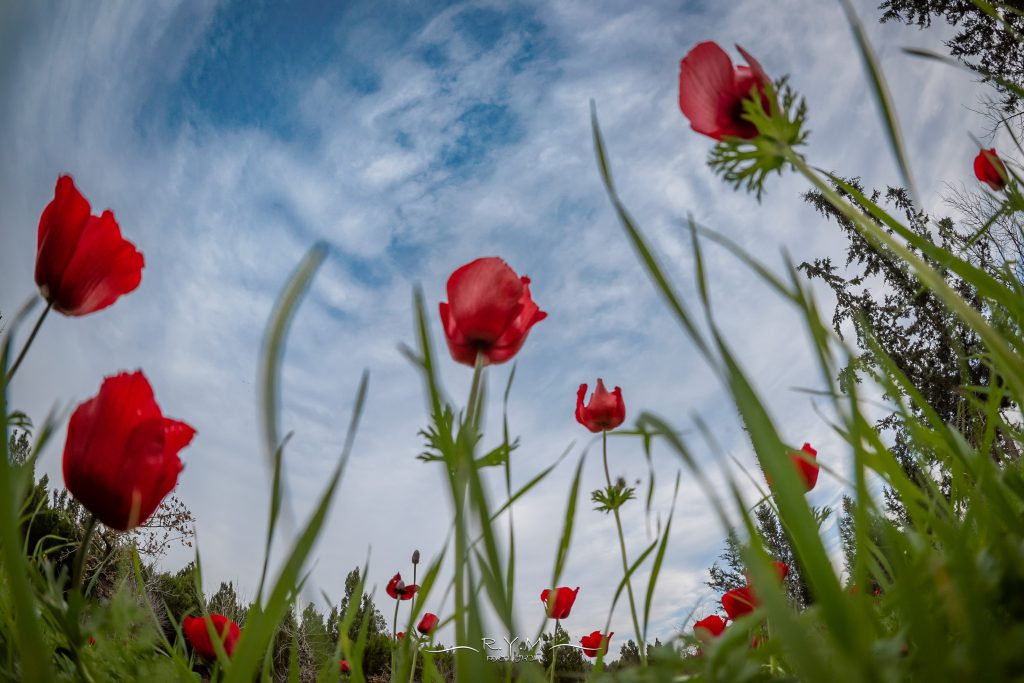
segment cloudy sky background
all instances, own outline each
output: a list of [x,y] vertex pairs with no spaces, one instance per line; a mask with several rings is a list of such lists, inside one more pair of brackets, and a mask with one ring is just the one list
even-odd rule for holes
[[[331,250],[293,326],[284,367],[283,428],[296,432],[287,452],[288,495],[299,521],[306,518],[338,456],[362,368],[371,370],[368,404],[352,460],[315,555],[311,587],[338,598],[344,576],[372,551],[370,575],[385,615],[391,611],[382,586],[396,570],[407,574],[413,548],[432,559],[448,533],[450,511],[439,466],[416,461],[427,416],[420,377],[397,348],[412,341],[412,288],[423,285],[437,346],[444,350],[435,310],[451,270],[481,255],[499,255],[532,280],[535,299],[548,314],[521,351],[509,408],[511,427],[523,439],[512,460],[515,482],[523,483],[575,443],[569,459],[514,509],[518,540],[517,605],[523,632],[532,632],[540,616],[538,594],[549,578],[574,461],[590,445],[584,490],[599,488],[603,479],[596,442],[573,418],[575,389],[600,377],[622,388],[630,416],[653,409],[686,430],[696,413],[711,425],[725,453],[752,469],[754,460],[727,398],[661,304],[627,244],[600,184],[590,137],[588,101],[596,101],[621,194],[693,303],[692,261],[681,220],[689,213],[779,267],[783,247],[798,261],[843,253],[841,236],[799,199],[805,183],[793,176],[770,179],[764,202],[728,190],[704,165],[711,141],[690,131],[677,106],[678,61],[701,39],[743,45],[776,77],[788,73],[810,106],[811,162],[877,186],[899,182],[840,4],[807,0],[692,2],[269,3],[4,2],[0,14],[0,311],[11,313],[32,294],[36,225],[59,173],[71,173],[97,213],[108,206],[147,260],[141,287],[105,311],[80,319],[50,317],[14,383],[11,402],[40,421],[56,401],[66,411],[96,392],[103,377],[122,369],[144,368],[165,413],[198,428],[176,493],[195,513],[208,591],[231,579],[251,599],[260,575],[269,486],[255,405],[260,338],[276,294],[308,247],[323,239]],[[904,55],[901,46],[939,49],[947,30],[880,26],[871,0],[857,4],[891,83],[926,209],[941,214],[944,183],[971,183],[972,133],[983,134],[985,122],[969,108],[987,93],[963,72]],[[801,388],[819,384],[798,317],[734,260],[714,248],[708,255],[719,320],[792,444],[811,441],[825,463],[844,472],[846,452]],[[715,596],[702,584],[725,535],[697,484],[684,472],[668,556],[656,594],[650,636],[664,639],[715,608]],[[574,638],[603,626],[621,571],[612,521],[582,501],[564,584],[582,587],[567,627]],[[648,469],[638,442],[613,438],[611,474],[646,480]],[[657,514],[666,515],[678,459],[656,447]],[[452,400],[464,403],[471,371],[442,355],[441,374]],[[498,401],[511,365],[492,368],[488,447],[500,437]],[[641,504],[624,510],[632,556],[650,542]],[[810,498],[817,505],[838,503],[841,484],[825,475]],[[614,652],[633,632],[624,598],[613,620]],[[741,473],[729,460],[698,447],[711,477]],[[58,486],[63,429],[39,464]],[[161,563],[169,571],[185,565],[192,551],[174,550]],[[447,616],[438,591],[427,608]]]

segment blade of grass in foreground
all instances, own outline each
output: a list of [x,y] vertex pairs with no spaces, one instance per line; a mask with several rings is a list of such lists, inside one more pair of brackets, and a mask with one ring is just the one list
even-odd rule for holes
[[881,111],[890,145],[906,185],[917,206],[921,206],[906,152],[902,134],[896,115],[892,98],[880,66],[863,27],[850,0],[839,0],[845,13],[866,70],[871,82],[873,93]]
[[[364,372],[357,391],[351,420],[342,450],[334,470],[309,522],[296,541],[266,602],[257,602],[247,620],[245,629],[240,639],[225,680],[249,683],[256,675],[280,621],[290,607],[304,564],[320,533],[349,457],[364,405],[368,383],[368,373]],[[267,452],[274,455],[276,473],[280,467],[280,453],[277,428],[279,400],[280,369],[287,330],[301,299],[326,253],[326,246],[319,244],[312,248],[296,270],[276,304],[263,349],[261,405],[264,411],[265,445]],[[268,558],[276,519],[273,515],[281,494],[279,481],[273,491],[272,510],[266,552]],[[262,572],[265,580],[267,559]]]
[[14,630],[14,641],[20,654],[20,673],[24,680],[44,681],[54,680],[51,659],[52,648],[45,643],[36,610],[34,596],[27,574],[29,570],[25,556],[21,552],[20,533],[17,523],[19,500],[16,491],[13,468],[10,461],[7,410],[7,371],[14,331],[30,308],[26,305],[13,321],[5,337],[0,362],[0,523],[0,544],[9,595],[13,603],[17,626]]
[[326,256],[327,248],[322,242],[311,248],[292,275],[275,304],[265,332],[260,367],[261,405],[265,447],[272,471],[271,511],[269,519],[264,561],[256,600],[257,604],[261,603],[277,520],[281,510],[283,479],[283,452],[285,444],[279,437],[280,393],[280,367],[282,362],[286,337],[295,313],[316,272]]

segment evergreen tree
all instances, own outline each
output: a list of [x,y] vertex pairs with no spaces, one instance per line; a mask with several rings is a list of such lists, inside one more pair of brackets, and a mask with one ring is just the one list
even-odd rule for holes
[[879,7],[883,12],[881,22],[898,21],[923,28],[930,26],[934,18],[941,18],[959,31],[946,44],[952,56],[971,68],[984,73],[983,80],[992,83],[1003,97],[1002,107],[1008,114],[1020,110],[1020,98],[1004,85],[995,80],[993,76],[1018,86],[1024,86],[1024,43],[1016,38],[1024,32],[1024,5],[1018,0],[991,3],[996,9],[998,19],[991,16],[970,0],[883,0]]
[[[870,242],[817,191],[805,194],[805,199],[828,219],[837,223],[847,239],[846,270],[854,272],[843,275],[829,257],[798,266],[808,278],[824,281],[837,297],[832,324],[840,337],[852,330],[860,353],[838,378],[844,391],[881,371],[880,359],[870,345],[873,339],[943,422],[956,428],[969,443],[979,443],[988,426],[982,403],[985,394],[964,387],[987,387],[994,379],[984,358],[984,346],[978,335],[915,277],[905,262],[885,248]],[[869,195],[874,203],[884,203],[904,218],[905,225],[918,235],[959,254],[976,267],[999,278],[1014,278],[1011,270],[1002,268],[999,254],[988,240],[974,240],[974,233],[960,229],[948,218],[933,223],[928,215],[915,209],[906,190],[889,187],[884,194],[876,190]],[[892,453],[911,481],[922,481],[927,471],[937,478],[941,493],[948,493],[949,475],[945,467],[912,443],[910,431],[899,413],[893,412],[880,419],[875,428],[890,436]],[[998,328],[1001,315],[988,307],[973,285],[926,255],[918,254],[945,277],[947,284]],[[910,523],[901,501],[891,489],[885,489],[886,511],[899,526]],[[1009,455],[1016,459],[1016,445],[998,428],[991,455],[998,461]],[[909,405],[914,420],[926,419],[920,405]],[[1009,403],[1005,403],[1001,418],[1012,425]],[[901,401],[909,398],[903,390],[887,398]],[[849,181],[861,191],[857,180]]]

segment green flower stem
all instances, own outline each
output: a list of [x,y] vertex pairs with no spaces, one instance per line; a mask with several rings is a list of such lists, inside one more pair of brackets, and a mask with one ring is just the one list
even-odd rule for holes
[[76,552],[73,564],[73,568],[71,590],[77,592],[81,592],[83,576],[84,565],[98,521],[95,515],[91,514],[87,520],[83,538]]
[[[634,630],[639,643],[641,666],[647,666],[646,646],[639,625],[634,595],[631,584],[631,579],[627,577],[626,584]],[[620,547],[623,569],[625,574],[629,574],[629,565],[620,514],[619,508],[616,504],[613,509]],[[608,464],[607,441],[607,430],[603,430],[602,438],[603,461],[607,484],[610,490],[612,486]]]
[[35,324],[26,342],[22,348],[7,375],[6,383],[10,382],[24,358],[29,348],[33,342],[42,324],[54,304],[48,303]]
[[[455,559],[456,645],[468,645],[468,634],[466,608],[465,564],[467,560],[467,534],[465,502],[469,475],[467,468],[473,466],[473,455],[471,447],[466,454],[458,452],[453,481],[453,500],[455,511]],[[478,351],[466,411],[466,424],[462,427],[475,437],[478,422],[481,380],[486,357]],[[457,649],[455,660],[457,681],[461,673],[464,677],[469,669],[466,659],[465,650]]]
[[400,599],[396,597],[393,621],[393,628],[394,646],[391,652],[391,663],[392,681],[396,672],[397,656],[398,650],[400,643],[398,636],[397,625],[397,617],[400,603]]
[[416,666],[418,655],[419,647],[418,649],[418,645],[414,650],[414,655],[410,672],[409,683],[414,683]]
[[550,668],[550,682],[554,683],[558,648],[554,646],[557,645],[557,636],[559,629],[559,620],[556,618],[554,632],[552,638],[552,660]]
[[[410,618],[414,620],[414,611],[416,599],[415,598],[410,601]],[[414,563],[413,568],[413,580],[412,585],[416,585],[417,573],[417,567]]]

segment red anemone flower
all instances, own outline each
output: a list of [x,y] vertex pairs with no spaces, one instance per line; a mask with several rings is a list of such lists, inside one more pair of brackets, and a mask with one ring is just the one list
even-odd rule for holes
[[708,641],[721,635],[724,631],[726,627],[726,621],[717,615],[712,615],[696,622],[693,627],[694,633],[697,637],[704,641]]
[[511,359],[521,348],[532,326],[547,316],[531,298],[529,277],[521,277],[499,257],[478,258],[458,269],[449,278],[447,284],[448,302],[441,302],[439,308],[445,335],[452,358],[459,363],[474,366],[478,352],[483,354],[486,364],[499,364]]
[[240,634],[240,628],[235,622],[220,614],[211,614],[206,618],[186,617],[183,623],[183,631],[192,647],[201,657],[211,660],[217,657],[216,650],[211,639],[208,624],[212,623],[214,632],[218,634],[223,645],[224,650],[228,656],[232,655]]
[[427,612],[422,618],[417,627],[417,630],[424,635],[429,635],[434,630],[438,623],[439,619],[437,615]]
[[766,111],[770,111],[770,105],[765,93],[765,88],[771,81],[759,63],[738,45],[737,48],[749,66],[738,65],[734,67],[728,54],[715,42],[703,42],[694,47],[681,61],[679,83],[679,107],[690,122],[693,130],[718,140],[730,137],[753,139],[759,134],[754,124],[744,118],[743,101],[752,96],[752,91],[756,88]]
[[70,418],[63,457],[63,473],[67,489],[87,509],[108,527],[125,531],[144,523],[151,516],[165,496],[175,487],[182,465],[177,452],[189,444],[196,432],[189,424],[164,417],[154,397],[151,386],[141,371],[105,378],[97,395],[77,407]]
[[112,212],[106,209],[99,217],[91,215],[91,206],[76,188],[71,177],[64,174],[58,178],[53,199],[42,212],[38,228],[35,280],[43,296],[57,311],[70,316],[82,316],[110,306],[122,295],[133,291],[140,284],[144,258],[132,243],[124,239]]
[[754,610],[757,605],[756,600],[749,586],[742,587],[733,589],[725,593],[721,600],[722,605],[728,615],[729,619],[733,620],[750,613]]
[[586,383],[580,385],[577,395],[576,417],[577,421],[595,433],[608,430],[612,430],[621,425],[625,419],[625,408],[620,387],[616,386],[612,392],[608,392],[603,383],[602,379],[598,377],[596,389],[585,407],[584,400],[588,387]]
[[593,631],[590,635],[581,637],[581,641],[583,652],[589,657],[597,657],[599,653],[603,655],[607,653],[610,640],[615,632],[609,632],[606,637],[599,631]]
[[544,604],[549,618],[562,619],[567,618],[570,614],[573,605],[578,594],[579,588],[571,589],[567,587],[558,587],[554,597],[549,605],[549,598],[551,594],[551,589],[546,589],[541,593],[540,598]]
[[344,674],[350,673],[350,666],[347,660],[342,659],[340,662],[340,669],[341,673],[346,673]]
[[389,596],[395,599],[402,600],[408,600],[412,598],[420,587],[417,585],[407,585],[402,581],[400,573],[396,573],[388,583],[386,587],[386,591]]
[[987,184],[995,191],[999,191],[1005,188],[1007,184],[1008,174],[1005,166],[994,149],[981,150],[974,160],[974,171],[978,180]]

